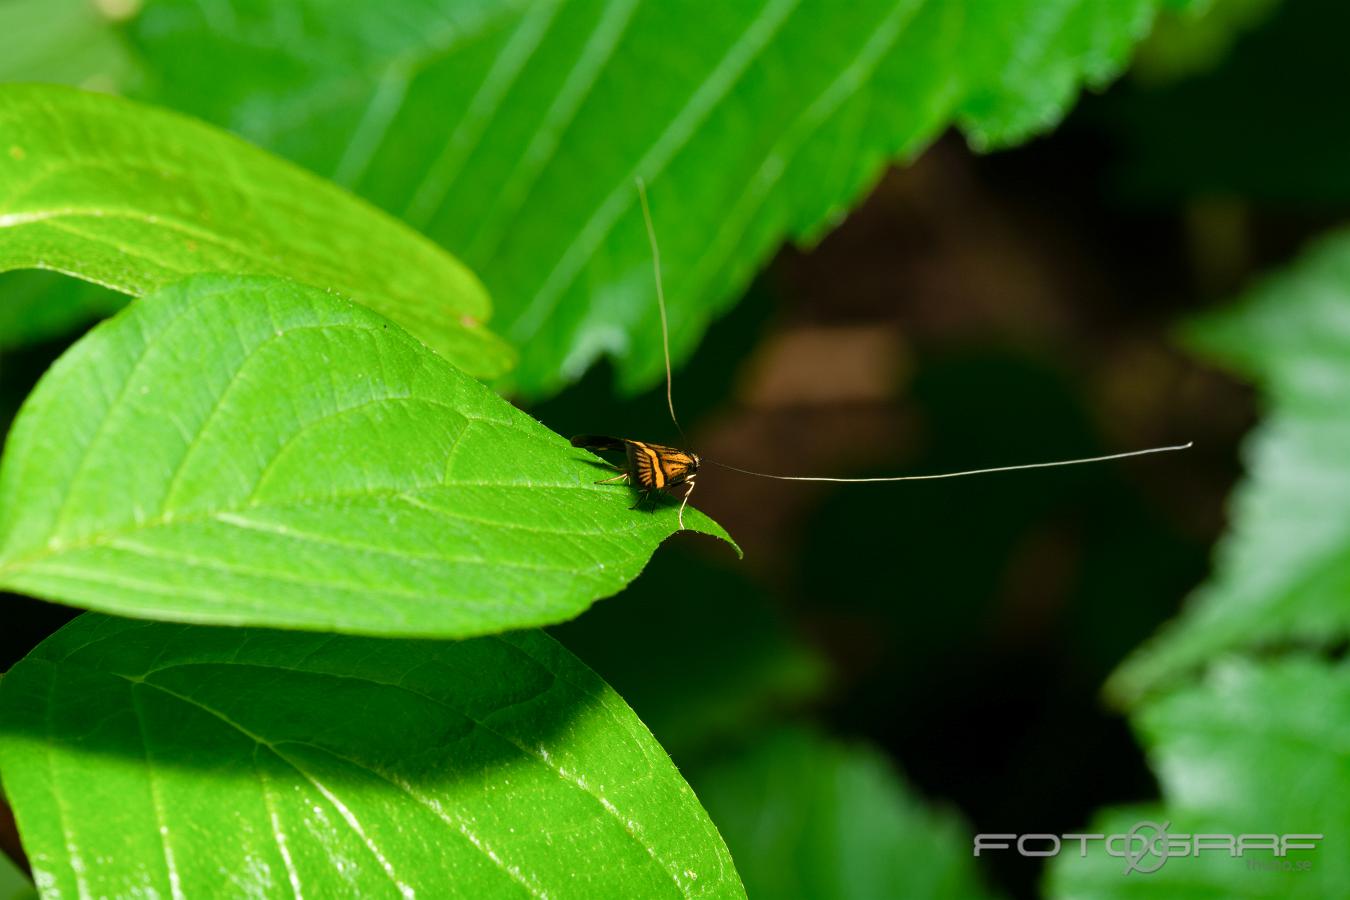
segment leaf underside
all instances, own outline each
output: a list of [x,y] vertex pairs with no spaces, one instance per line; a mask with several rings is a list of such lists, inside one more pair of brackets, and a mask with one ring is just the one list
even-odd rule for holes
[[661,376],[661,347],[647,242],[633,186],[638,175],[648,182],[665,268],[676,358],[688,356],[711,318],[726,309],[784,240],[813,241],[858,202],[890,161],[909,159],[954,123],[982,148],[1012,144],[1055,124],[1084,84],[1101,85],[1118,73],[1151,22],[1156,0],[859,0],[761,0],[745,3],[602,1],[396,3],[398,17],[329,0],[302,0],[299,12],[261,0],[234,0],[227,20],[193,0],[156,0],[142,14],[133,32],[161,87],[154,98],[216,122],[336,180],[425,232],[463,258],[491,289],[501,330],[522,352],[511,386],[531,396],[554,392],[607,353],[630,388],[651,384]]
[[513,352],[482,324],[491,309],[485,290],[464,265],[409,228],[327,182],[199,121],[121,99],[52,85],[2,85],[0,97],[0,271],[37,267],[62,272],[138,297],[194,273],[275,274],[348,296],[395,320],[463,369],[479,376],[501,375],[512,363]]

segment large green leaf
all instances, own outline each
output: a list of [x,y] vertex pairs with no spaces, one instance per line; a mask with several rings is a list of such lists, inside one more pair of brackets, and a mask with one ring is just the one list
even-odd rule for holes
[[778,733],[747,750],[692,773],[691,782],[727,842],[750,895],[777,900],[873,898],[976,898],[988,895],[972,864],[968,830],[950,813],[927,808],[909,793],[882,756],[868,747],[839,745],[810,733],[792,730]]
[[1244,448],[1250,474],[1232,499],[1232,527],[1217,551],[1214,575],[1191,599],[1181,618],[1130,658],[1108,686],[1117,697],[1128,699],[1182,670],[1236,647],[1256,647],[1293,641],[1336,642],[1350,635],[1350,414],[1350,232],[1326,240],[1289,271],[1262,284],[1239,304],[1195,323],[1190,332],[1192,342],[1206,354],[1221,359],[1261,385],[1270,411]]
[[3,85],[0,94],[0,271],[39,267],[63,272],[138,296],[187,275],[209,272],[282,275],[351,297],[392,318],[467,371],[479,375],[498,375],[511,365],[511,351],[482,324],[491,307],[481,284],[461,263],[407,227],[310,174],[200,122],[121,99],[50,85]]
[[[1268,852],[1250,851],[1237,860],[1224,850],[1210,850],[1185,858],[1140,857],[1137,871],[1125,874],[1126,860],[1104,854],[1099,841],[1090,845],[1088,858],[1080,858],[1079,845],[1071,842],[1050,867],[1048,894],[1060,900],[1162,897],[1180,900],[1227,898],[1322,898],[1343,896],[1350,881],[1350,858],[1344,844],[1350,825],[1350,665],[1327,666],[1304,658],[1260,665],[1236,660],[1212,670],[1205,681],[1144,705],[1135,722],[1162,788],[1164,804],[1112,810],[1098,817],[1084,833],[1124,834],[1141,821],[1165,826],[1169,834],[1323,834],[1315,850],[1293,851],[1282,860]],[[1151,839],[1158,832],[1147,828],[1137,833]],[[1274,870],[1288,861],[1291,871]],[[1308,863],[1304,872],[1291,867]]]
[[160,76],[160,99],[223,124],[348,186],[441,241],[484,278],[497,304],[501,329],[522,351],[515,383],[530,394],[546,393],[575,378],[603,353],[615,357],[629,386],[651,383],[661,373],[661,346],[646,239],[633,183],[638,175],[648,180],[667,273],[675,355],[687,356],[712,317],[728,306],[783,239],[811,241],[842,217],[892,160],[910,158],[954,122],[983,148],[1016,142],[1057,122],[1084,82],[1101,85],[1118,71],[1151,20],[1156,0],[770,0],[711,4],[694,0],[572,0],[538,3],[392,0],[365,14],[335,0],[311,0],[279,6],[266,0],[233,0],[228,17],[194,0],[153,0],[135,26],[139,44]]
[[19,663],[0,683],[0,767],[38,883],[49,896],[411,896],[743,897],[725,845],[669,759],[618,696],[555,642],[535,632],[457,642],[413,642],[135,622],[88,614],[70,624]]
[[[16,419],[0,470],[0,587],[112,613],[196,622],[296,627],[391,635],[463,636],[564,620],[632,580],[659,542],[677,528],[674,502],[632,511],[633,492],[621,485],[594,485],[610,472],[372,311],[316,289],[266,277],[201,276],[142,299],[80,340],[43,378]],[[725,536],[717,526],[690,508],[685,520],[694,529]]]

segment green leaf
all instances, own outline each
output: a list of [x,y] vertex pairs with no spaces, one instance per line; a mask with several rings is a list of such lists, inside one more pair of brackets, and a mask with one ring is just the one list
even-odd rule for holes
[[[634,492],[622,485],[594,485],[610,472],[372,311],[322,291],[277,279],[202,276],[144,298],[82,339],[44,376],[16,420],[0,470],[0,585],[14,591],[116,614],[207,623],[263,625],[402,636],[464,636],[561,621],[632,580],[659,542],[678,528],[673,499],[655,509],[632,510]],[[691,528],[725,537],[716,525],[691,508],[684,515]]]
[[159,75],[161,100],[209,118],[337,180],[422,229],[466,260],[493,292],[501,329],[523,353],[512,383],[530,395],[546,394],[575,379],[603,354],[613,356],[628,387],[653,383],[663,370],[648,245],[633,184],[638,175],[647,179],[667,275],[675,356],[687,357],[710,320],[728,307],[784,239],[811,242],[843,217],[893,160],[908,160],[955,122],[983,147],[1012,144],[1055,124],[1084,82],[1099,85],[1118,72],[1151,20],[1155,0],[860,0],[758,0],[752,4],[602,0],[533,3],[391,2],[372,13],[351,15],[336,0],[304,0],[301,12],[263,0],[235,0],[225,21],[194,0],[158,0],[136,23],[137,42]]
[[1089,844],[1089,856],[1081,860],[1077,843],[1054,860],[1049,871],[1048,895],[1055,898],[1169,897],[1179,900],[1222,898],[1321,898],[1343,895],[1350,878],[1350,855],[1345,854],[1344,837],[1350,830],[1350,716],[1350,666],[1296,658],[1266,665],[1234,660],[1211,671],[1205,681],[1146,704],[1136,716],[1135,725],[1162,787],[1164,805],[1112,810],[1099,816],[1085,833],[1126,834],[1138,821],[1166,824],[1169,834],[1324,834],[1314,851],[1291,851],[1286,861],[1310,863],[1308,871],[1272,871],[1260,868],[1277,862],[1270,852],[1249,851],[1237,860],[1224,849],[1182,858],[1168,858],[1156,873],[1142,874],[1161,862],[1155,855],[1139,859],[1141,871],[1124,876],[1125,859],[1104,854],[1099,844]]
[[1234,367],[1261,385],[1269,411],[1264,421],[1248,439],[1244,451],[1249,473],[1231,500],[1231,527],[1217,550],[1213,576],[1191,598],[1181,617],[1129,658],[1107,686],[1117,698],[1130,700],[1159,682],[1235,648],[1252,648],[1295,641],[1325,644],[1350,636],[1350,469],[1346,465],[1346,448],[1350,446],[1350,231],[1315,246],[1296,266],[1260,285],[1237,305],[1194,323],[1190,330],[1191,341],[1203,352]]
[[323,289],[341,292],[391,317],[471,374],[500,375],[511,363],[511,351],[482,325],[491,307],[480,282],[460,263],[405,226],[319,179],[198,121],[116,98],[49,85],[0,85],[0,219],[0,269],[41,268],[64,272],[133,295],[142,295],[187,275],[210,272],[283,275]]
[[748,750],[692,774],[690,780],[730,848],[750,896],[780,899],[815,898],[826,900],[885,897],[924,898],[989,897],[972,864],[969,832],[951,813],[927,808],[912,796],[881,755],[866,747],[835,744],[811,733],[789,730],[776,734]]
[[0,767],[36,877],[46,896],[410,896],[743,897],[725,845],[667,756],[617,695],[555,642],[535,632],[457,642],[415,642],[145,623],[86,614],[43,643],[0,682]]

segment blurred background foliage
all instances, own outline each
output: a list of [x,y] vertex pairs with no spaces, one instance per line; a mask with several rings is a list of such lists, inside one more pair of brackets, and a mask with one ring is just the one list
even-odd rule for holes
[[[700,477],[697,503],[738,537],[746,560],[694,536],[671,541],[630,589],[553,632],[624,695],[679,763],[725,836],[752,897],[1049,895],[1110,896],[1128,886],[1104,867],[1061,860],[1047,881],[1040,861],[1005,854],[970,859],[973,832],[1071,832],[1178,808],[1211,830],[1335,830],[1339,823],[1318,798],[1345,787],[1345,676],[1311,655],[1276,664],[1223,662],[1201,680],[1194,673],[1218,651],[1211,647],[1113,697],[1132,704],[1132,721],[1102,699],[1103,682],[1208,577],[1210,549],[1227,525],[1226,499],[1244,470],[1239,443],[1273,402],[1299,413],[1299,394],[1256,398],[1251,364],[1230,376],[1178,340],[1177,327],[1202,312],[1221,309],[1259,273],[1290,265],[1304,244],[1346,218],[1345,124],[1327,105],[1350,80],[1340,42],[1350,10],[1334,0],[1213,0],[1169,3],[1123,79],[1101,94],[1085,96],[1058,130],[1017,148],[981,156],[949,132],[908,165],[888,171],[861,206],[813,245],[783,249],[704,337],[686,333],[674,391],[693,444],[704,455],[768,472],[847,475],[923,472],[1102,453],[1192,438],[1195,450],[1155,460],[927,484],[850,486],[776,483],[709,469]],[[296,44],[284,55],[255,44],[237,80],[192,62],[212,36],[190,4],[14,0],[0,8],[0,22],[34,53],[4,63],[0,77],[59,80],[146,95],[236,128],[268,148],[302,158],[335,150],[304,118],[290,120],[282,83],[304,76],[345,116],[343,73],[380,42]],[[22,273],[0,279],[0,413],[9,418],[41,372],[86,323],[122,301],[53,275]],[[639,376],[607,360],[574,370],[575,385],[526,407],[560,433],[607,431],[674,443],[660,388],[634,393],[656,373],[654,317],[643,317]],[[1334,544],[1302,623],[1261,644],[1264,653],[1340,651],[1344,643],[1345,549]],[[1328,845],[1318,880],[1210,868],[1195,882],[1155,882],[1168,896],[1323,895],[1337,873]],[[72,613],[13,597],[0,646],[6,668]],[[1329,710],[1318,759],[1302,761],[1246,735],[1240,723],[1270,719],[1294,735]],[[1222,765],[1245,802],[1227,806],[1189,795],[1175,765],[1180,746],[1187,766]],[[1303,343],[1344,320],[1350,299],[1335,314],[1308,302]],[[1317,448],[1330,476],[1348,449],[1334,421]],[[1269,333],[1271,319],[1244,317],[1255,338],[1228,329],[1230,358]],[[423,114],[395,147],[412,147],[444,124]],[[1350,276],[1333,262],[1312,265],[1333,287],[1350,297]],[[137,53],[172,46],[169,70],[147,71]],[[1299,771],[1312,771],[1306,791],[1267,803]],[[1270,619],[1238,621],[1225,652]],[[1295,540],[1303,520],[1295,515],[1266,544]],[[658,227],[680,207],[655,189]],[[334,159],[310,165],[341,180],[352,174]],[[1277,284],[1267,315],[1279,322],[1286,302]],[[1344,503],[1327,513],[1330,528],[1344,529]],[[19,301],[71,292],[69,303]],[[383,21],[381,37],[417,23]],[[1289,709],[1291,693],[1309,698],[1309,710]],[[398,170],[396,154],[371,171]]]

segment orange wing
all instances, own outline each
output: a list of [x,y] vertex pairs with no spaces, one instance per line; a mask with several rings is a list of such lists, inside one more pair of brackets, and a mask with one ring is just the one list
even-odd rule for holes
[[647,490],[657,490],[685,483],[697,469],[697,457],[687,452],[673,447],[637,441],[627,441],[627,451],[633,476],[639,486]]
[[660,462],[660,455],[656,447],[639,441],[626,441],[626,450],[632,475],[637,484],[645,490],[658,490],[664,488],[667,483],[665,471]]

